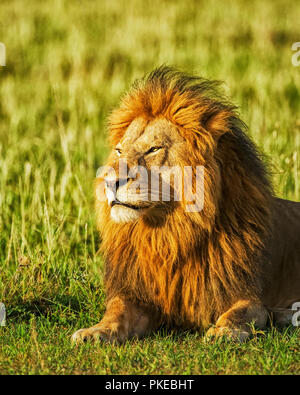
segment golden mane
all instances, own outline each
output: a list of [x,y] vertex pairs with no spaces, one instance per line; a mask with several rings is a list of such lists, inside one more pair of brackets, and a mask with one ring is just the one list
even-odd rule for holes
[[220,95],[217,90],[218,83],[185,74],[164,66],[155,70],[143,79],[135,83],[131,91],[123,97],[120,107],[113,112],[110,118],[109,133],[110,140],[113,145],[118,143],[133,120],[139,117],[148,121],[158,118],[166,118],[176,126],[189,145],[189,163],[193,166],[205,163],[205,193],[204,210],[200,213],[187,213],[181,206],[167,216],[162,224],[155,226],[142,220],[131,223],[115,223],[111,220],[107,204],[96,201],[97,221],[102,240],[101,250],[106,260],[105,284],[108,300],[118,294],[154,307],[162,313],[170,323],[177,325],[205,327],[214,320],[241,297],[256,300],[260,291],[259,283],[261,259],[260,255],[266,241],[271,224],[270,214],[272,191],[267,172],[252,142],[245,134],[245,126],[239,118],[235,107]]

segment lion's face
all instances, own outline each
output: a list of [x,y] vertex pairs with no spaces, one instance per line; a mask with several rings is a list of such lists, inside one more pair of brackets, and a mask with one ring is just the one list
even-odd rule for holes
[[111,153],[108,162],[111,169],[104,177],[106,198],[111,211],[111,218],[116,222],[129,222],[134,221],[144,215],[158,216],[174,207],[174,181],[179,168],[178,164],[183,164],[188,158],[186,143],[175,126],[165,119],[157,119],[147,124],[142,118],[137,118],[130,124],[121,140],[115,147]]

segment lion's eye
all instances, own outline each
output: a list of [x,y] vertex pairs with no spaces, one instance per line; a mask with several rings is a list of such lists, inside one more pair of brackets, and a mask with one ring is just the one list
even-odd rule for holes
[[115,150],[118,156],[120,156],[122,152],[121,149],[117,148]]
[[161,149],[163,147],[152,147],[144,154],[148,155],[146,154],[154,153]]

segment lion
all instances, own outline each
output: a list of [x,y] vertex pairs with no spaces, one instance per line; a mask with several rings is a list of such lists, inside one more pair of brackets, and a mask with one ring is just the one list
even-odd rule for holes
[[[76,342],[99,339],[110,342],[123,342],[132,337],[142,338],[163,326],[195,330],[206,333],[207,338],[227,337],[237,341],[245,341],[253,332],[253,327],[264,329],[271,313],[291,308],[292,304],[300,300],[300,203],[279,199],[274,196],[268,169],[254,144],[246,133],[246,126],[239,116],[236,107],[218,91],[218,83],[184,73],[162,65],[135,83],[130,91],[122,98],[120,106],[112,112],[109,122],[109,137],[112,148],[107,164],[114,172],[113,178],[108,171],[98,177],[95,183],[97,223],[101,238],[101,249],[106,265],[105,273],[106,311],[101,322],[91,328],[77,330],[71,339]],[[204,167],[203,201],[198,210],[188,211],[187,205],[191,195],[175,200],[175,178],[169,179],[171,194],[169,201],[165,201],[161,192],[154,201],[150,196],[151,186],[149,182],[132,189],[138,177],[121,174],[119,165],[122,160],[127,163],[128,169],[141,165],[149,174],[152,168],[160,169],[160,186],[165,182],[164,169],[190,167],[194,176],[197,165]],[[195,191],[195,179],[189,187]]]

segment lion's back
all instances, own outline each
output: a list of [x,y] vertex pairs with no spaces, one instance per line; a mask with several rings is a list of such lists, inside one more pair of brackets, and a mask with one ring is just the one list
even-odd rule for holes
[[268,247],[267,255],[271,263],[265,267],[267,282],[264,292],[264,300],[266,305],[272,307],[288,307],[294,302],[300,300],[300,203],[279,198],[275,198],[273,206],[273,225],[272,240]]

